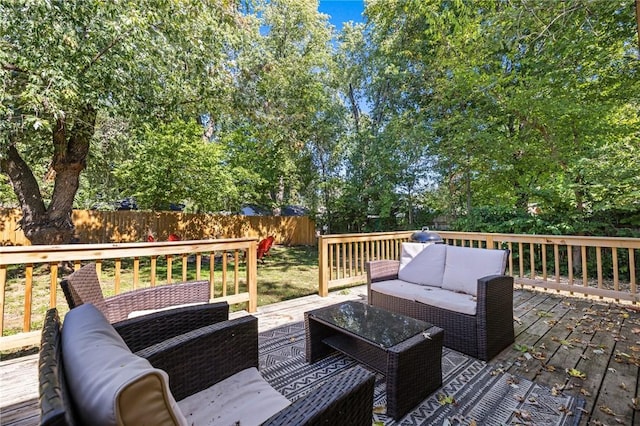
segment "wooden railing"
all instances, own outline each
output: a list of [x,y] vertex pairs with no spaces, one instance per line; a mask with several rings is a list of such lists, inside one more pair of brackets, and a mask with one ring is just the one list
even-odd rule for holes
[[0,337],[0,351],[38,343],[43,315],[48,308],[60,305],[59,309],[63,314],[68,308],[58,284],[61,277],[80,268],[82,263],[96,262],[105,296],[139,288],[185,281],[206,279],[210,281],[212,301],[226,301],[230,304],[245,304],[249,312],[257,310],[257,238],[239,238],[235,239],[201,240],[151,243],[81,244],[54,246],[3,247],[0,253],[0,329],[4,337]]
[[362,283],[366,279],[365,262],[386,259],[398,259],[400,254],[400,244],[410,239],[412,231],[403,232],[389,232],[362,234],[325,235],[319,237],[319,296],[326,297],[330,288],[341,287],[349,285]]
[[[438,231],[447,244],[474,247],[509,249],[507,273],[514,276],[516,285],[530,286],[588,296],[635,302],[640,301],[640,295],[637,291],[638,263],[640,238],[619,238],[595,237],[538,235],[477,233]],[[319,258],[319,294],[325,297],[330,288],[366,282],[364,262],[376,259],[399,259],[400,243],[408,240],[413,231],[386,233],[331,235],[320,237]]]

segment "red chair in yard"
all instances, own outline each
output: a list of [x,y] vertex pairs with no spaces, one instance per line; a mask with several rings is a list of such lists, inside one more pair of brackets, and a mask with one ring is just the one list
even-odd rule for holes
[[261,262],[262,263],[264,263],[264,257],[268,255],[268,253],[273,244],[275,239],[272,235],[260,241],[257,248],[257,260]]

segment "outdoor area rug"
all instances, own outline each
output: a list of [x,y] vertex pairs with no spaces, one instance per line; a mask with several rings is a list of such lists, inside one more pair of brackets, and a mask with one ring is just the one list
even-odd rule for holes
[[[566,395],[553,396],[551,390],[524,379],[498,372],[486,363],[444,347],[443,354],[443,385],[397,423],[385,415],[386,403],[384,376],[377,374],[374,396],[373,422],[386,425],[474,425],[542,425],[554,426],[578,425],[580,417],[580,409],[585,402],[581,399]],[[344,355],[337,353],[311,365],[305,361],[305,338],[304,323],[300,322],[264,332],[259,335],[260,372],[268,383],[291,401],[312,392],[315,386],[337,374],[355,365],[356,361]]]

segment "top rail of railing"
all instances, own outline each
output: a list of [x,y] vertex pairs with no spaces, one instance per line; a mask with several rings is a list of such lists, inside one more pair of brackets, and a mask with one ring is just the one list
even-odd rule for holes
[[[253,312],[257,309],[257,237],[223,239],[176,241],[145,243],[76,244],[64,245],[20,246],[1,247],[0,255],[0,329],[2,334],[15,333],[17,326],[30,340],[24,341],[31,344],[34,337],[30,331],[37,327],[46,306],[55,308],[59,300],[58,283],[61,267],[78,269],[82,262],[96,262],[98,272],[101,273],[103,264],[108,263],[109,273],[107,284],[103,283],[103,289],[111,295],[144,286],[183,281],[206,279],[210,281],[212,299],[226,301],[231,304],[246,303],[248,311]],[[8,337],[0,337],[0,350],[16,346],[7,342]],[[160,270],[167,275],[165,279],[159,276]],[[15,324],[15,317],[20,318],[20,323]],[[7,318],[13,318],[12,324],[8,324]]]

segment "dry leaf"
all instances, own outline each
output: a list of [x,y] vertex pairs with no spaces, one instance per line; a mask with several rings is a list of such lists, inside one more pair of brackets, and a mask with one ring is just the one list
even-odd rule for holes
[[441,405],[454,404],[456,402],[454,397],[452,396],[448,396],[443,394],[439,394],[438,396],[438,400]]
[[515,410],[514,413],[515,417],[520,419],[526,422],[528,422],[532,421],[532,417],[530,412],[525,410]]
[[609,415],[614,416],[616,415],[613,411],[612,409],[605,405],[600,405],[599,408],[602,412]]
[[566,372],[570,375],[568,376],[575,377],[581,379],[586,379],[586,373],[584,373],[576,369],[572,368],[573,369],[566,369]]
[[580,393],[586,397],[592,396],[591,395],[591,393],[586,390],[587,389],[581,388],[580,391]]
[[561,405],[558,410],[563,413],[567,414],[569,416],[573,416],[573,412],[567,406]]
[[381,405],[379,406],[374,406],[373,409],[373,413],[378,414],[386,414],[386,405]]

